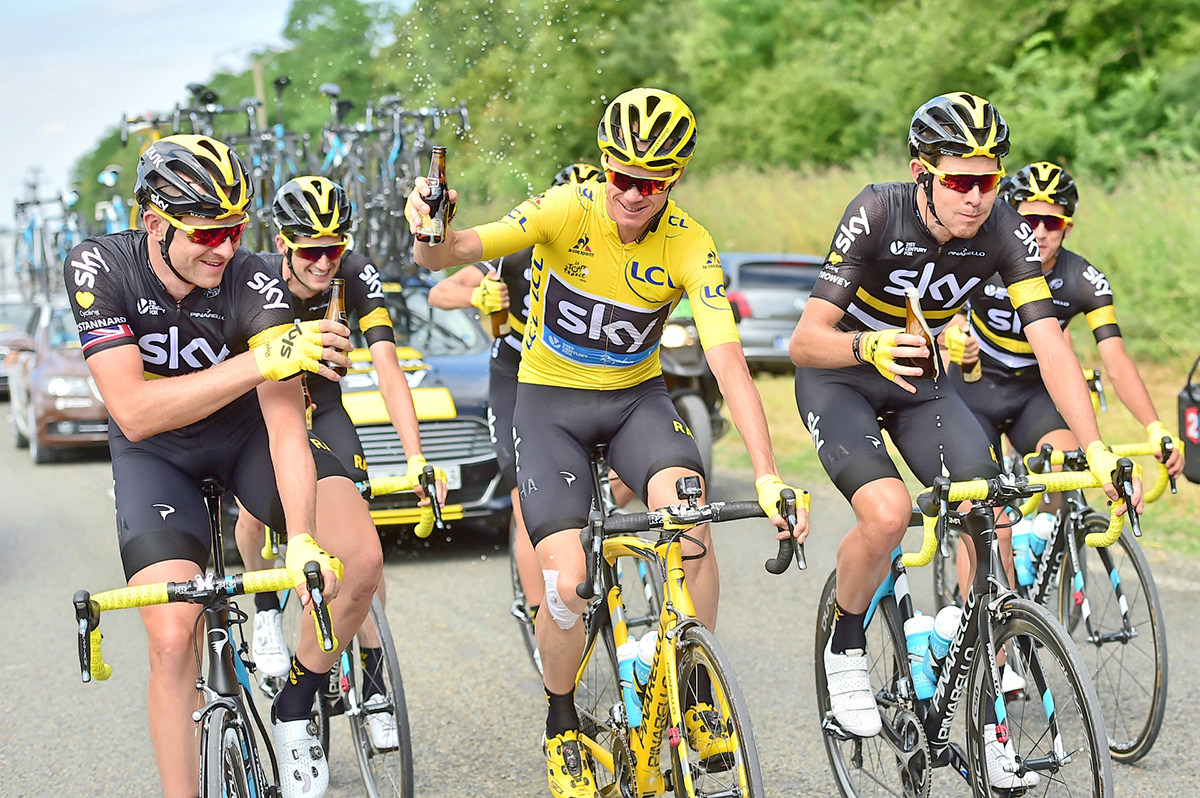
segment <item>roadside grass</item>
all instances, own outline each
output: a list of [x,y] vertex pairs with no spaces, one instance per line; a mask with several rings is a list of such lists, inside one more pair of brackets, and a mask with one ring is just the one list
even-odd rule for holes
[[[775,456],[782,477],[790,484],[811,489],[813,484],[830,485],[829,481],[814,451],[811,439],[801,423],[794,396],[794,384],[792,376],[760,375],[755,380],[768,419]],[[1168,490],[1158,502],[1146,505],[1141,546],[1149,552],[1159,552],[1165,557],[1178,553],[1200,559],[1200,487],[1181,478],[1178,482],[1178,495],[1172,495]],[[1176,395],[1182,385],[1189,363],[1178,362],[1171,365],[1147,364],[1140,368],[1161,418],[1169,429],[1177,431]],[[1105,440],[1111,443],[1139,442],[1145,439],[1144,429],[1114,396],[1110,386],[1106,386],[1109,412],[1100,415],[1100,427]],[[729,433],[714,444],[714,464],[717,469],[750,472],[751,466],[740,438],[731,423]],[[913,496],[923,487],[891,449]],[[1149,480],[1154,480],[1153,458],[1139,458]],[[1104,501],[1096,491],[1091,503],[1102,510]],[[1081,359],[1085,364],[1099,361],[1081,352]]]

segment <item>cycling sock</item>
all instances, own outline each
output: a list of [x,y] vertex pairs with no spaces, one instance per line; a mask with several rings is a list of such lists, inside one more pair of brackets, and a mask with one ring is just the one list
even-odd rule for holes
[[546,737],[550,739],[568,730],[577,730],[581,727],[574,703],[574,694],[573,690],[564,695],[557,695],[544,688],[548,703],[548,710],[546,726]]
[[370,648],[363,646],[360,656],[364,676],[363,695],[368,698],[377,693],[386,694],[382,672],[383,656],[382,648]]
[[256,611],[260,612],[272,610],[282,610],[278,593],[274,592],[256,593],[254,599]]
[[531,620],[536,621],[537,615],[541,605],[533,605],[528,607]]
[[849,649],[866,649],[866,638],[864,624],[866,613],[850,613],[846,611],[839,605],[835,603],[835,621],[831,644],[831,652],[835,654],[843,654]]
[[311,671],[303,666],[294,655],[285,686],[275,699],[273,706],[273,715],[278,722],[286,722],[311,718],[314,698],[318,690],[328,677],[328,671],[321,672]]
[[691,707],[704,703],[715,705],[712,694],[711,678],[708,669],[700,666],[690,674],[684,689],[684,708]]

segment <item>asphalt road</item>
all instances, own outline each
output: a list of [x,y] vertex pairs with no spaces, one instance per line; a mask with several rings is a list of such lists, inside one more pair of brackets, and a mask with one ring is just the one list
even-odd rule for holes
[[[6,403],[0,409],[0,628],[4,633],[0,709],[0,796],[154,796],[158,781],[145,724],[146,643],[136,612],[106,614],[105,655],[116,671],[108,683],[80,683],[70,598],[77,588],[100,590],[122,584],[114,528],[110,470],[105,456],[89,456],[35,468],[25,453],[12,447]],[[393,554],[386,564],[392,630],[396,637],[412,720],[418,796],[546,796],[539,742],[544,710],[542,692],[510,616],[507,551],[485,542],[435,541],[429,548]],[[849,520],[848,508],[828,485],[816,485],[809,572],[773,577],[761,565],[775,551],[770,531],[748,521],[727,525],[716,533],[722,588],[719,634],[747,695],[770,796],[827,796],[834,790],[820,738],[812,694],[814,612],[820,589],[833,563],[835,546]],[[1148,549],[1164,605],[1171,654],[1170,699],[1163,731],[1152,753],[1135,767],[1113,766],[1117,796],[1167,798],[1200,795],[1200,729],[1193,714],[1198,706],[1198,625],[1189,613],[1200,598],[1200,563]],[[363,794],[344,734],[332,742],[332,797]],[[715,498],[752,498],[750,479],[718,473]],[[934,795],[964,795],[959,777],[939,770],[933,782]],[[933,604],[926,575],[913,577],[919,602]]]

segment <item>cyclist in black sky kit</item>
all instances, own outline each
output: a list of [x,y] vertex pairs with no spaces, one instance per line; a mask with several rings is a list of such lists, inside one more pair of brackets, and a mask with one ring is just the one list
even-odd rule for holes
[[[824,660],[835,721],[848,733],[868,737],[881,731],[880,717],[869,681],[864,616],[908,525],[913,502],[883,442],[884,429],[923,485],[947,471],[953,480],[993,477],[1000,472],[983,430],[945,377],[917,381],[922,368],[897,362],[904,358],[936,358],[922,337],[905,333],[905,289],[913,288],[935,337],[976,287],[998,273],[1039,361],[1051,357],[1058,366],[1047,375],[1049,388],[1079,439],[1088,445],[1088,465],[1114,499],[1111,473],[1118,459],[1101,444],[1081,370],[1057,323],[1031,226],[1007,204],[994,202],[1009,145],[1007,125],[992,105],[982,98],[961,92],[936,97],[918,108],[911,121],[908,139],[913,182],[869,185],[847,206],[815,288],[792,337],[790,351],[796,372],[796,402],[824,468],[854,509],[856,520],[838,549],[836,622]],[[998,768],[1011,751],[996,740],[993,720],[987,748],[989,764]],[[1033,786],[1036,776],[1014,778],[1013,788]],[[1140,506],[1140,483],[1135,483],[1134,504]]]
[[[297,324],[274,275],[257,256],[238,248],[253,187],[234,151],[205,136],[172,136],[154,143],[139,160],[136,193],[145,228],[88,239],[71,251],[63,268],[85,357],[112,419],[109,430],[121,556],[129,585],[189,580],[209,558],[209,524],[199,483],[213,476],[249,508],[288,535],[287,566],[307,603],[302,566],[311,559],[322,563],[335,630],[359,628],[381,574],[382,554],[366,505],[334,456],[308,439],[298,374],[304,370],[337,379],[321,360],[347,365],[348,329],[331,321]],[[188,603],[142,608],[150,646],[149,724],[164,793],[169,798],[195,797],[199,778],[195,722],[197,672],[192,637],[200,607]],[[320,798],[328,782],[328,769],[310,718],[313,697],[339,652],[321,652],[312,625],[307,623],[286,684],[273,705],[274,732],[284,798]]]

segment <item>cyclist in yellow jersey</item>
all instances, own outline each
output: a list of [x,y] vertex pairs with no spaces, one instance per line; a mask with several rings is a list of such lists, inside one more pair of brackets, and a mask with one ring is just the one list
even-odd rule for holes
[[[442,245],[414,244],[416,262],[434,270],[498,257],[532,245],[530,310],[524,336],[513,430],[520,504],[543,572],[545,600],[536,630],[549,706],[545,746],[549,783],[553,795],[591,798],[597,794],[589,765],[580,752],[572,690],[585,643],[579,619],[585,605],[574,589],[585,577],[585,558],[577,537],[589,507],[588,451],[595,443],[609,443],[610,464],[651,507],[677,502],[674,483],[682,475],[704,473],[694,440],[675,412],[661,377],[657,347],[665,319],[686,289],[691,301],[703,345],[754,466],[759,501],[784,538],[786,525],[775,509],[783,483],[777,474],[764,413],[742,353],[714,243],[705,230],[668,197],[695,150],[696,122],[685,102],[663,90],[641,88],[619,95],[607,108],[597,130],[606,183],[556,186],[526,201],[499,221],[462,231],[447,227]],[[717,615],[718,573],[708,526],[695,530],[697,544],[685,544],[687,577],[700,619],[712,629]],[[729,745],[725,723],[703,684],[685,695],[688,745],[710,751]],[[415,232],[419,214],[428,213],[426,180],[418,178],[405,212]],[[807,512],[799,512],[794,535],[802,541],[807,533]]]

